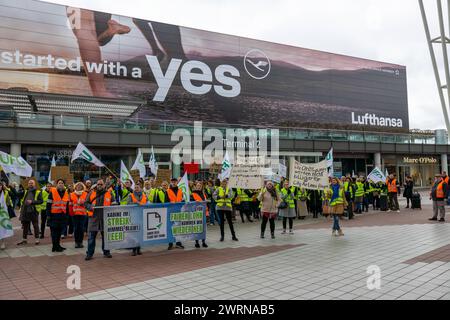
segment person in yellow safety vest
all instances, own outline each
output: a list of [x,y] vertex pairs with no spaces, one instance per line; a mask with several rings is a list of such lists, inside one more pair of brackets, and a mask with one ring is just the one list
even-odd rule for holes
[[27,239],[28,233],[30,229],[30,224],[32,224],[35,236],[35,244],[39,244],[39,224],[38,219],[39,213],[38,209],[39,205],[43,203],[42,195],[41,191],[36,188],[36,182],[33,180],[29,180],[28,184],[28,188],[25,192],[21,200],[20,207],[20,213],[19,220],[21,221],[23,229],[23,238],[17,245],[27,244]]
[[337,178],[332,178],[330,187],[326,190],[326,196],[329,200],[330,212],[333,218],[332,236],[337,236],[335,235],[343,236],[344,234],[340,226],[339,221],[340,216],[343,214],[345,209],[348,205],[346,199],[343,185],[340,184]]
[[297,203],[296,210],[296,214],[298,219],[305,219],[305,218],[308,214],[308,210],[307,201],[309,200],[309,196],[307,190],[303,188],[295,188],[296,198],[296,205]]
[[[132,183],[129,179],[121,183],[119,179],[119,185],[118,194],[120,199],[119,201],[120,205],[127,205],[128,203],[128,199],[130,195],[133,191],[132,187]],[[115,195],[113,194],[112,194],[113,196]]]
[[293,220],[296,216],[295,205],[295,189],[289,187],[289,181],[285,179],[283,183],[283,187],[280,191],[281,197],[281,205],[279,215],[283,220],[283,229],[282,234],[286,234],[286,225],[288,219],[289,221],[289,234],[293,234]]
[[[5,222],[10,219],[9,210],[11,210],[12,209],[7,209],[13,207],[13,203],[10,196],[5,183],[1,182],[0,183],[0,197],[3,195],[5,201],[6,207],[6,208],[0,208],[2,210],[0,213],[0,221]],[[4,240],[5,239],[0,239],[0,249],[3,250],[6,248],[6,244]]]
[[169,185],[167,181],[163,181],[161,184],[161,187],[154,187],[150,190],[149,197],[149,202],[152,203],[166,203],[170,202],[166,191]]
[[447,197],[448,189],[448,185],[440,174],[435,174],[435,181],[432,187],[430,194],[430,198],[433,202],[433,217],[428,220],[433,221],[438,221],[438,213],[439,215],[439,222],[445,222],[445,206]]
[[232,204],[231,202],[233,198],[233,194],[232,189],[228,187],[228,181],[229,180],[225,179],[220,182],[220,186],[216,189],[213,196],[216,202],[216,212],[218,213],[220,222],[220,228],[221,236],[220,241],[224,241],[224,229],[225,217],[228,222],[229,226],[232,236],[232,240],[238,241],[235,232],[232,219]]
[[[151,195],[152,189],[155,187],[152,185],[152,181],[150,179],[146,179],[144,183],[143,193],[147,196],[147,199],[150,199],[151,197]],[[154,179],[153,180],[154,182]]]
[[100,179],[97,182],[95,189],[90,191],[87,197],[86,207],[88,211],[88,246],[85,259],[87,261],[91,260],[95,251],[97,235],[100,231],[102,240],[102,249],[104,257],[108,258],[112,258],[110,251],[104,248],[104,236],[103,213],[103,207],[109,206],[117,204],[115,199],[111,192],[106,189],[104,180]]
[[378,183],[373,183],[373,190],[374,206],[374,210],[379,210],[380,208],[380,200],[381,190],[381,186],[380,182]]
[[244,214],[247,218],[247,222],[254,222],[251,218],[251,205],[252,197],[253,195],[251,191],[247,189],[237,188],[236,193],[237,191],[237,196],[239,197],[240,201],[238,208],[241,218],[243,224],[244,222]]
[[390,174],[387,180],[388,194],[388,208],[389,206],[388,212],[392,211],[391,210],[395,211],[400,212],[399,208],[398,197],[398,193],[399,183],[398,185],[396,178],[395,180],[394,174]]
[[50,227],[52,240],[52,252],[61,252],[66,249],[60,245],[61,236],[64,228],[67,226],[69,211],[69,201],[70,203],[69,193],[66,188],[64,180],[58,179],[56,183],[56,187],[52,188],[49,194],[47,205],[47,225]]
[[371,190],[369,181],[368,181],[365,176],[361,177],[364,187],[363,206],[363,211],[368,212],[369,204],[371,200],[372,196],[371,195]]
[[74,186],[74,192],[70,193],[70,203],[72,207],[73,216],[72,217],[74,228],[74,232],[75,248],[83,248],[83,242],[85,225],[87,218],[87,210],[85,206],[87,199],[88,192],[87,194],[85,186],[82,182],[77,182]]
[[[133,204],[140,205],[140,206],[145,205],[148,203],[148,199],[146,195],[143,191],[140,183],[136,183],[134,191],[130,195],[128,198],[128,203],[129,205]],[[140,246],[138,246],[132,248],[132,256],[140,255],[142,254]]]
[[47,209],[47,203],[49,195],[53,186],[51,183],[47,183],[46,187],[40,192],[42,193],[43,203],[37,207],[41,217],[40,232],[40,239],[44,239],[45,235],[45,231],[47,218],[47,212],[46,207]]
[[353,202],[355,198],[355,187],[350,177],[345,177],[343,185],[344,187],[344,191],[346,199],[348,203],[347,210],[347,216],[349,220],[354,218],[353,217]]
[[356,213],[361,214],[362,212],[362,206],[364,199],[364,183],[363,183],[361,178],[358,178],[355,184],[355,197],[356,209]]
[[[194,186],[191,195],[191,201],[202,202],[207,200],[207,196],[203,190],[203,184],[201,181],[197,181]],[[202,247],[207,248],[208,246],[206,243],[206,238],[205,238],[203,239],[202,240]],[[196,248],[200,248],[199,240],[195,240],[195,246]],[[206,207],[206,211],[205,213],[208,217],[208,207]]]

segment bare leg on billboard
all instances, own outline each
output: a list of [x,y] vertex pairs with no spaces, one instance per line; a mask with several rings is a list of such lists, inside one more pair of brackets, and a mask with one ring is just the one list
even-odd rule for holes
[[153,55],[157,57],[158,61],[160,61],[161,62],[165,55],[163,51],[158,47],[153,31],[149,24],[149,22],[141,19],[133,18],[134,23],[142,33],[148,42],[152,49],[152,51]]
[[129,27],[121,24],[111,19],[111,15],[108,14],[82,9],[80,11],[80,26],[72,29],[77,39],[79,47],[81,58],[83,61],[91,90],[93,95],[108,98],[115,98],[116,96],[107,90],[103,73],[87,72],[86,67],[86,62],[93,63],[102,63],[102,59],[100,47],[105,45],[112,39],[114,35],[127,33],[131,31]]

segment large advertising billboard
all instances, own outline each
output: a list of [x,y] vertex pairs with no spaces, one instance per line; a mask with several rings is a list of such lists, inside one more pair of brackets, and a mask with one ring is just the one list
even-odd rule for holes
[[[403,66],[245,38],[99,12],[31,0],[0,0],[0,89],[25,89],[34,92],[120,99],[136,99],[148,101],[135,116],[145,118],[179,121],[200,120],[211,123],[269,126],[327,126],[331,128],[359,126],[409,129],[406,81],[406,70]],[[324,41],[331,35],[324,35]]]

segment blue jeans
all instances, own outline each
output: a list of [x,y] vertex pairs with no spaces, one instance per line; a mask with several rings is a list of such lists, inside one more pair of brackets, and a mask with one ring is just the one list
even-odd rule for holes
[[[89,232],[87,253],[86,251],[87,256],[93,256],[94,252],[95,252],[96,242],[96,237],[98,233],[98,231],[93,231]],[[104,233],[105,232],[101,231],[102,245],[102,250],[104,255],[108,255],[110,252],[109,250],[105,250],[104,247]]]
[[333,215],[333,230],[340,230],[339,221],[339,216],[337,215]]
[[215,203],[214,203],[210,205],[210,213],[209,211],[210,222],[211,224],[215,224],[216,219],[220,225],[220,218],[218,214],[216,214],[216,207]]

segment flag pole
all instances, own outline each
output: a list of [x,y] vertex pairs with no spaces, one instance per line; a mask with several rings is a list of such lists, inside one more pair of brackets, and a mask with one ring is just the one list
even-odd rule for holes
[[121,179],[113,172],[105,165],[104,168],[112,174],[117,180],[118,181]]

